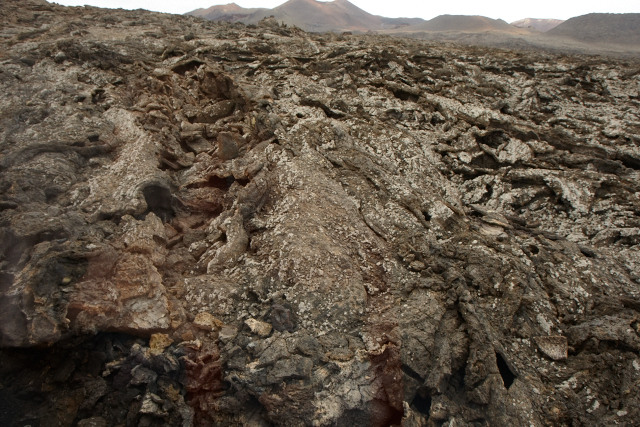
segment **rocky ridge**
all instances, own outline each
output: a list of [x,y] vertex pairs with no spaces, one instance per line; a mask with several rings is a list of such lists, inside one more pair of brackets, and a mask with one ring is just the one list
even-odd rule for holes
[[500,19],[494,19],[482,16],[454,15],[440,15],[428,21],[404,28],[403,31],[414,32],[426,31],[429,32],[469,32],[473,33],[492,32],[521,33],[522,30]]
[[565,37],[589,43],[598,44],[612,44],[636,46],[640,45],[640,13],[613,14],[599,13],[593,13],[572,18],[550,30],[546,35],[560,37]]
[[252,9],[242,8],[234,4],[212,6],[207,9],[197,9],[186,14],[217,21],[240,22],[247,24],[255,24],[265,18],[272,17],[281,23],[313,32],[340,32],[345,31],[364,32],[396,29],[425,22],[419,18],[390,18],[373,15],[359,8],[347,0],[322,1],[312,0],[290,0],[272,9]]
[[274,17],[279,23],[297,27],[309,32],[350,32],[359,33],[376,32],[381,34],[460,44],[524,50],[541,50],[560,53],[587,54],[637,58],[640,50],[638,14],[590,14],[572,18],[567,21],[528,18],[509,24],[502,20],[479,16],[455,15],[441,15],[427,21],[419,18],[388,18],[370,14],[346,0],[325,1],[309,0],[291,0],[273,9],[244,9],[235,4],[219,5],[204,9],[197,9],[187,14],[215,21],[236,22],[253,25],[268,17]]
[[0,170],[0,270],[1,394],[0,419],[4,425],[459,425],[605,425],[631,423],[640,417],[640,266],[637,255],[640,238],[640,116],[640,63],[633,61],[468,47],[371,35],[308,34],[267,20],[254,27],[136,11],[65,8],[37,1],[6,1],[0,5]]

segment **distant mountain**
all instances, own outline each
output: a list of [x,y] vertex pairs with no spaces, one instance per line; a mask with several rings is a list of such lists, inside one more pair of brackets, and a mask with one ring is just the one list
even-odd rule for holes
[[195,10],[187,14],[211,20],[254,24],[271,15],[278,21],[311,32],[379,32],[394,35],[432,40],[446,40],[467,44],[529,49],[534,47],[563,51],[636,52],[640,47],[640,14],[589,14],[563,21],[552,19],[525,19],[509,24],[504,21],[481,16],[453,15],[442,15],[427,21],[417,18],[386,18],[368,13],[346,0],[323,1],[309,0],[291,0],[273,9],[251,9],[243,8],[234,3]]
[[218,5],[205,9],[200,8],[188,13],[190,15],[201,17],[205,19],[216,21],[223,21],[236,22],[246,18],[253,14],[270,10],[265,8],[244,8],[234,3],[223,5]]
[[355,31],[360,32],[375,31],[405,27],[418,24],[425,21],[418,18],[387,18],[371,14],[359,8],[346,0],[337,0],[330,2],[321,2],[313,0],[291,0],[273,9],[244,9],[234,3],[222,6],[216,6],[206,9],[198,9],[187,14],[197,16],[212,20],[249,23],[256,23],[266,17],[273,16],[277,21],[296,26],[304,30],[312,32],[343,31]]
[[[346,0],[336,0],[332,2],[320,2],[313,0],[290,0],[282,5],[263,13],[267,16],[273,15],[275,19],[284,23],[297,26],[307,31],[320,32],[326,31],[345,30],[366,31],[381,27],[381,18],[366,12]],[[251,18],[259,20],[263,16],[256,16]]]
[[510,23],[515,27],[531,29],[536,31],[543,32],[549,31],[565,21],[561,20],[555,19],[542,19],[530,18],[526,18]]
[[404,28],[402,32],[433,32],[444,33],[448,32],[465,33],[482,33],[486,32],[513,33],[521,32],[522,30],[511,25],[504,21],[481,16],[453,15],[440,15],[440,16],[419,24]]
[[593,13],[572,18],[564,22],[546,33],[548,36],[569,38],[583,42],[590,43],[600,43],[628,45],[636,45],[640,44],[640,13],[618,14],[607,14]]

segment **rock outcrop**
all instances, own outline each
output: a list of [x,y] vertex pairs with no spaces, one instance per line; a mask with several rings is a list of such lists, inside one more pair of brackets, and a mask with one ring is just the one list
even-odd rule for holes
[[253,27],[138,11],[65,8],[43,2],[7,0],[0,5],[0,246],[0,419],[3,425],[486,425],[627,425],[640,418],[640,175],[640,63],[632,61],[467,47],[368,35],[309,34],[267,20]]

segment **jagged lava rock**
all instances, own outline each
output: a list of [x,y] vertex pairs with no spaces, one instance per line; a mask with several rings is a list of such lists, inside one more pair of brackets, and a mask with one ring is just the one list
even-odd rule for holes
[[269,21],[247,26],[139,11],[66,8],[38,0],[0,3],[0,241],[0,425],[406,425],[455,424],[523,425],[624,424],[640,418],[640,257],[640,168],[639,65],[637,61],[457,46],[372,35],[310,34]]

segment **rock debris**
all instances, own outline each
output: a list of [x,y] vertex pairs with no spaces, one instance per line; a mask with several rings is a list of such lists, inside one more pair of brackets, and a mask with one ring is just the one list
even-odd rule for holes
[[640,419],[640,150],[640,64],[636,60],[503,50],[369,35],[310,34],[266,20],[252,27],[139,11],[106,11],[91,7],[65,8],[40,1],[4,0],[0,6],[0,358],[0,423],[4,425],[403,425],[626,425]]

